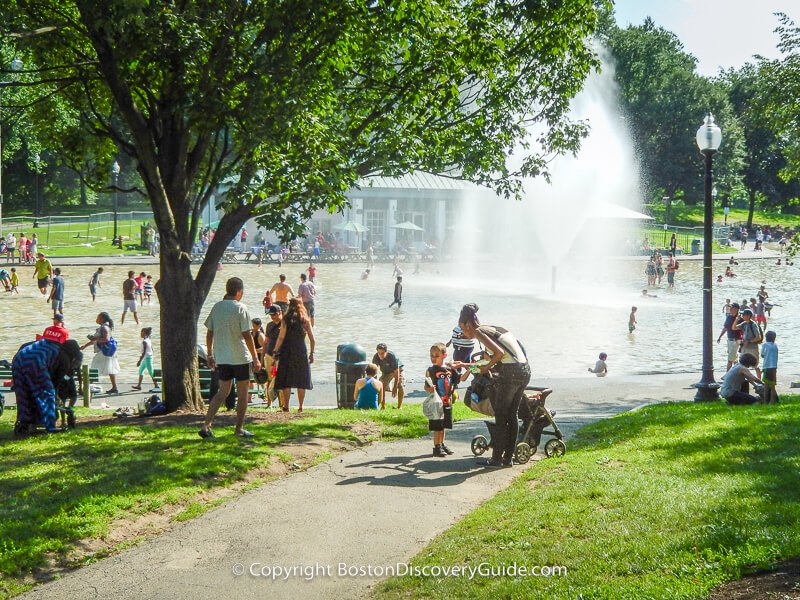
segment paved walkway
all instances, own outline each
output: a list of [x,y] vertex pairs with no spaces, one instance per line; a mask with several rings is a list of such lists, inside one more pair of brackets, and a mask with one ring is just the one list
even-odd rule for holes
[[[430,438],[373,444],[337,457],[308,470],[259,487],[152,540],[64,576],[29,593],[25,597],[54,599],[93,598],[196,600],[200,598],[237,599],[285,598],[342,599],[363,597],[381,577],[340,575],[339,564],[355,569],[393,566],[413,558],[431,539],[508,485],[525,467],[490,471],[480,466],[468,447],[473,436],[486,430],[481,419],[458,423],[447,439],[455,455],[446,459],[432,459]],[[559,410],[556,420],[569,437],[583,424],[654,401],[694,397],[687,386],[698,377],[691,375],[652,376],[596,379],[591,377],[547,382],[555,388],[550,406]],[[263,566],[265,575],[275,566],[296,571],[275,581],[259,574]],[[310,581],[302,575],[311,572]]]

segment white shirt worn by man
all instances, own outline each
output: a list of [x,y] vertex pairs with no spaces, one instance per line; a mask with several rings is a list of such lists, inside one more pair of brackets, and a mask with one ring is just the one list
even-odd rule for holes
[[223,299],[214,305],[204,323],[207,328],[213,332],[213,349],[214,359],[217,364],[230,365],[250,364],[251,360],[249,351],[241,333],[251,331],[251,320],[246,305],[234,299]]

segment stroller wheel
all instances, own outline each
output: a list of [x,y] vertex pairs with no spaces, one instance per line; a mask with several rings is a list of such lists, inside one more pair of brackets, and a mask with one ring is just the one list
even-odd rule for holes
[[517,444],[515,451],[515,457],[516,461],[520,464],[524,464],[528,462],[532,456],[534,452],[530,445],[525,442]]
[[566,451],[566,445],[562,440],[558,439],[550,439],[545,445],[545,453],[548,458],[556,456],[563,456]]
[[483,454],[489,447],[489,443],[487,439],[482,435],[478,435],[473,438],[471,445],[471,450],[475,456],[479,456]]

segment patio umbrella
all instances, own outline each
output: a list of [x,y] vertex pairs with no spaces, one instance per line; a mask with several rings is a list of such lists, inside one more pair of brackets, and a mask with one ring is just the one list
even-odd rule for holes
[[598,202],[588,214],[588,218],[601,219],[641,220],[655,220],[651,216],[632,210],[622,206],[606,202]]
[[394,229],[399,229],[413,231],[424,231],[424,229],[413,223],[414,222],[406,221],[390,226]]
[[363,233],[369,231],[369,228],[359,223],[352,221],[346,221],[333,226],[333,229],[358,233]]

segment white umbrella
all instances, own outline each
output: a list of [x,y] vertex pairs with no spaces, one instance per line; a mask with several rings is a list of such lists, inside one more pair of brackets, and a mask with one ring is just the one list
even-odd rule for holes
[[589,213],[587,217],[597,219],[608,219],[653,220],[653,217],[627,208],[622,206],[606,202],[598,202]]
[[390,226],[394,229],[399,229],[413,231],[424,231],[424,229],[413,223],[414,222],[406,221]]
[[348,231],[358,233],[363,233],[369,231],[369,228],[359,223],[352,221],[346,221],[333,226],[333,229],[344,231]]

